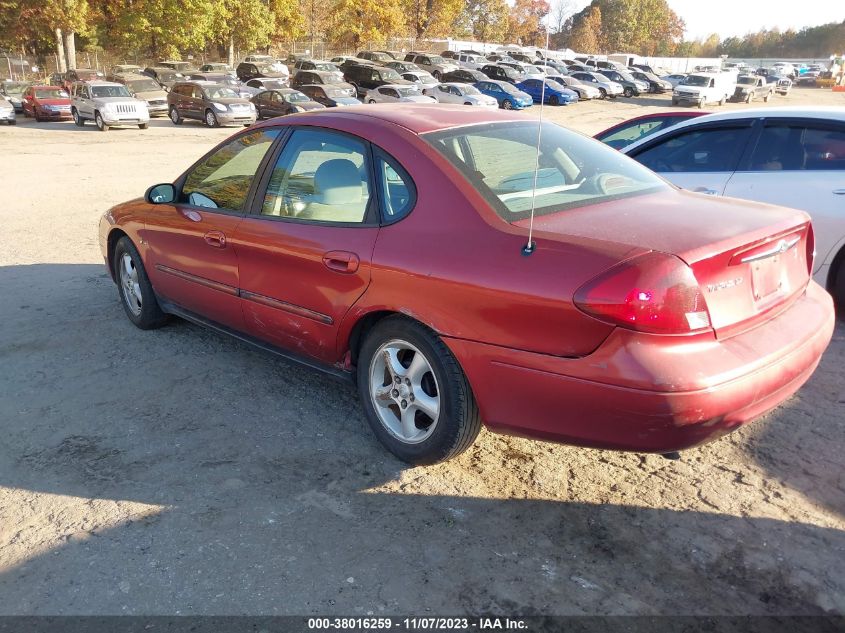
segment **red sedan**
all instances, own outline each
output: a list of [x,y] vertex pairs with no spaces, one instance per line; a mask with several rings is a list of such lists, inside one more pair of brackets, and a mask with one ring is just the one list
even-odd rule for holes
[[22,103],[24,115],[33,117],[38,121],[72,120],[69,94],[62,87],[41,85],[28,87],[22,97]]
[[[831,337],[835,318],[830,296],[810,279],[814,235],[807,214],[794,210],[682,192],[610,147],[545,122],[537,161],[537,123],[508,112],[402,104],[319,111],[274,119],[237,133],[202,158],[174,182],[151,187],[144,197],[111,208],[100,221],[101,248],[128,318],[141,329],[156,328],[174,314],[356,382],[366,416],[376,436],[399,458],[420,465],[450,458],[471,445],[483,422],[493,430],[591,447],[665,453],[709,442],[779,405],[810,377]],[[526,248],[533,208],[535,218],[532,248]]]

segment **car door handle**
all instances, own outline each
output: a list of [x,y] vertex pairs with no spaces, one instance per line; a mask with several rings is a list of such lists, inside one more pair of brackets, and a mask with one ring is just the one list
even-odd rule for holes
[[220,248],[225,248],[226,244],[226,238],[225,234],[219,231],[209,231],[204,237],[206,243],[213,247]]
[[693,191],[698,193],[702,193],[706,195],[718,195],[718,191],[716,190],[704,187],[698,187],[693,190]]
[[836,189],[831,192],[836,195],[845,195],[845,189]]
[[360,262],[359,257],[354,253],[343,251],[329,251],[323,257],[323,262],[326,267],[333,271],[347,274],[351,274],[357,272]]

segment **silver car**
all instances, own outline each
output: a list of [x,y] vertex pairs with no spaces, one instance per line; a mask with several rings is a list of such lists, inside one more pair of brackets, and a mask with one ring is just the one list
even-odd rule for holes
[[0,95],[0,122],[5,122],[9,125],[16,125],[16,115],[14,105],[2,95]]
[[613,98],[623,94],[624,90],[622,85],[609,79],[600,73],[577,71],[569,75],[582,82],[595,87],[600,91],[600,98],[604,99],[608,97]]
[[459,69],[458,65],[451,60],[447,60],[436,54],[421,53],[412,51],[406,55],[404,61],[415,63],[421,68],[431,74],[435,79],[439,80],[441,75]]
[[87,120],[93,120],[100,131],[107,131],[112,127],[135,126],[146,130],[150,117],[146,101],[132,97],[126,86],[118,83],[99,81],[76,82],[72,85],[71,96],[71,112],[76,125],[82,127]]
[[157,81],[144,75],[136,74],[126,74],[118,76],[117,82],[125,85],[132,96],[144,101],[147,105],[150,116],[167,116],[168,112],[167,93]]

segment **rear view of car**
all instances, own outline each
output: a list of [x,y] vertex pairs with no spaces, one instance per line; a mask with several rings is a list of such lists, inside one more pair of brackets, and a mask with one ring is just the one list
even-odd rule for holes
[[4,122],[8,125],[15,125],[17,121],[14,106],[11,102],[2,95],[0,95],[0,122]]

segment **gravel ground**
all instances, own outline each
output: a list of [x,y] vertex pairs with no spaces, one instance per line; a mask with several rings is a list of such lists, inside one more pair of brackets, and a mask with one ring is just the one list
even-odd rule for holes
[[[181,321],[155,332],[140,332],[127,321],[101,262],[96,235],[97,218],[112,204],[142,194],[147,185],[171,179],[231,131],[154,121],[149,129],[108,132],[21,120],[17,128],[0,128],[2,191],[0,246],[0,528],[0,614],[426,614],[495,612],[529,614],[841,614],[845,612],[845,480],[841,461],[845,437],[845,330],[841,323],[816,375],[795,397],[761,421],[673,462],[654,456],[579,449],[483,433],[473,448],[450,464],[410,469],[384,452],[367,429],[352,388]],[[548,116],[590,134],[628,117],[668,105],[668,99],[637,99],[545,110]],[[825,91],[797,90],[781,103],[842,103],[845,97]]]

